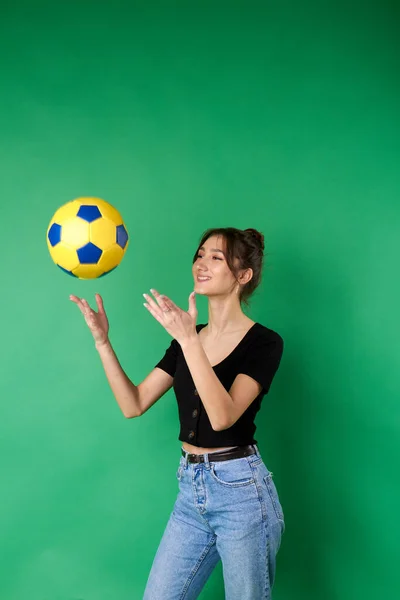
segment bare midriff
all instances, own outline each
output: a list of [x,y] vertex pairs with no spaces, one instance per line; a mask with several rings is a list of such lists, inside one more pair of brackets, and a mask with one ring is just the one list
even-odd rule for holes
[[188,453],[193,454],[202,454],[215,452],[219,451],[226,450],[237,446],[211,448],[207,448],[195,446],[183,441],[182,446]]

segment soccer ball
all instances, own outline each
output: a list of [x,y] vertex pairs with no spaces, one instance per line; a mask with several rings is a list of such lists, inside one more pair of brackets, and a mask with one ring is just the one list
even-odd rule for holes
[[52,259],[58,267],[70,275],[82,279],[93,279],[107,274],[117,267],[124,255],[128,245],[128,233],[119,212],[107,202],[99,198],[83,197],[67,203],[58,209],[51,220],[47,230],[47,244]]

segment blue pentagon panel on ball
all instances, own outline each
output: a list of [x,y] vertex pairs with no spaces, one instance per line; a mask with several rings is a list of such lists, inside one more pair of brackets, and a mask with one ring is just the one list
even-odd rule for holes
[[117,229],[117,236],[116,240],[117,244],[123,248],[125,248],[126,245],[128,240],[128,234],[124,226],[125,225],[118,225],[116,229]]
[[77,250],[78,257],[81,264],[95,264],[99,261],[102,254],[102,250],[92,243],[90,241],[89,243]]
[[101,213],[98,207],[94,205],[82,205],[79,209],[77,216],[85,220],[90,223],[102,217]]
[[60,242],[61,238],[61,225],[58,224],[54,222],[48,232],[48,238],[51,245],[53,247]]

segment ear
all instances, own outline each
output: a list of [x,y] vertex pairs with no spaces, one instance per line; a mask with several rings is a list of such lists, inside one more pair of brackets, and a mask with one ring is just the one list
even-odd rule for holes
[[247,284],[252,278],[253,276],[253,271],[251,268],[247,268],[249,269],[244,270],[239,277],[239,281],[241,285]]

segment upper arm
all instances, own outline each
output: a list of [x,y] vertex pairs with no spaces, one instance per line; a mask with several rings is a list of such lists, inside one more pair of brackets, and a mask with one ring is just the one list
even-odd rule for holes
[[231,427],[242,415],[260,393],[262,389],[262,386],[250,376],[240,373],[236,377],[229,391],[229,393],[232,399],[232,405],[229,427]]
[[283,340],[277,333],[273,339],[261,340],[253,346],[246,356],[242,363],[240,370],[233,383],[229,392],[232,399],[231,414],[229,420],[229,427],[233,425],[241,416],[262,391],[266,394],[269,390],[273,379],[280,363],[283,351]]
[[143,414],[172,387],[174,378],[162,369],[155,367],[149,374],[137,387],[138,393],[140,411],[140,415]]
[[139,400],[140,414],[142,415],[172,387],[175,373],[178,349],[178,343],[173,339],[170,344],[161,360],[155,366],[155,367],[143,381],[137,386],[139,391]]

